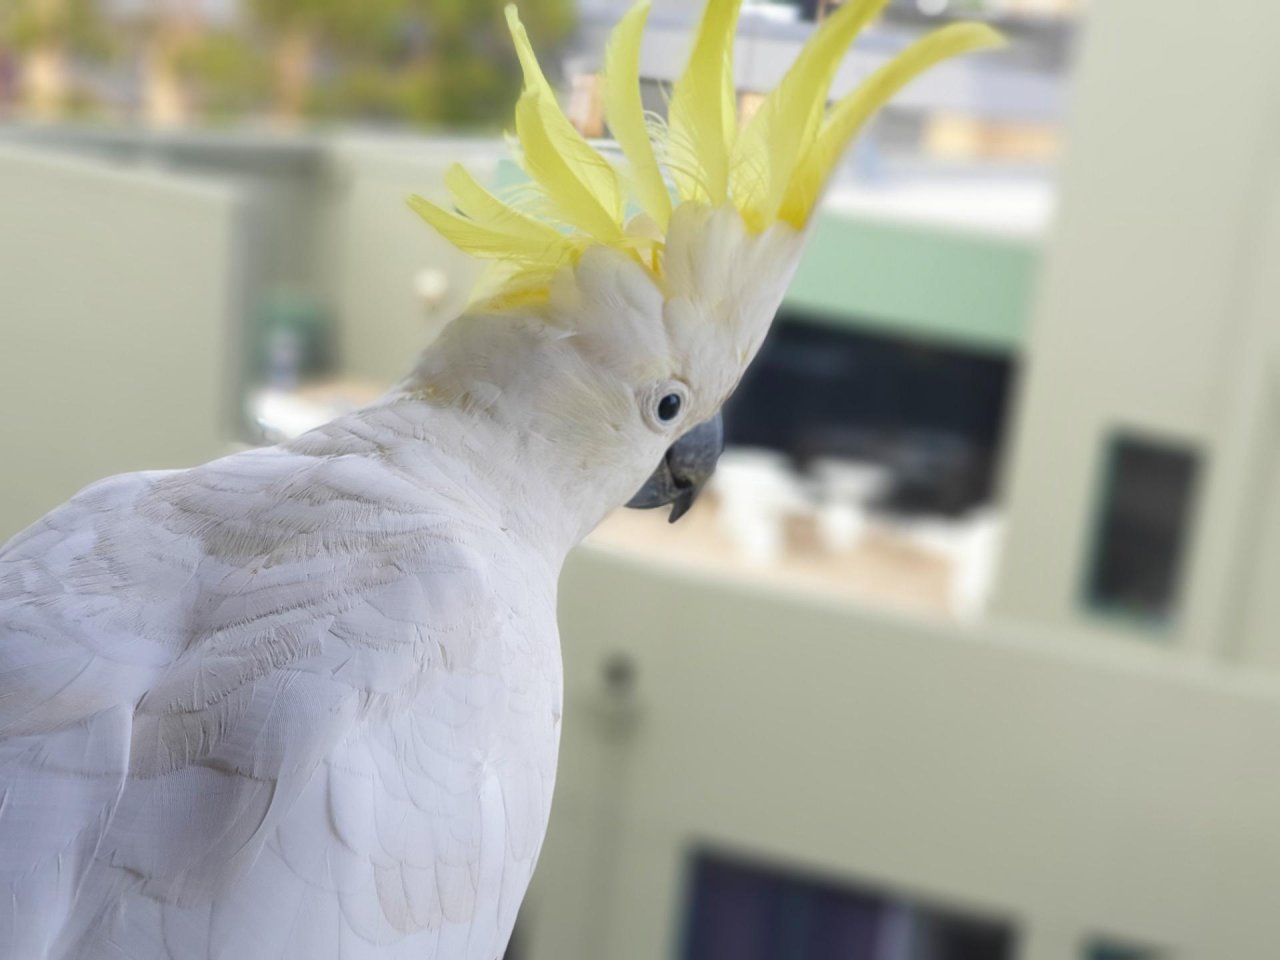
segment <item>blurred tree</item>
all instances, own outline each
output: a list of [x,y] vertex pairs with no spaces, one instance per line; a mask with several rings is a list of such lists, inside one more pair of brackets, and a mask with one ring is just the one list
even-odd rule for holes
[[150,0],[141,21],[143,39],[141,59],[143,119],[150,125],[163,127],[183,124],[190,118],[190,96],[180,68],[183,59],[190,49],[201,40],[200,20],[192,0]]
[[244,21],[232,21],[224,25],[211,25],[201,14],[201,0],[148,0],[145,14],[133,21],[141,33],[141,75],[143,79],[143,112],[146,122],[156,126],[171,126],[188,122],[194,114],[220,122],[260,110],[272,90],[271,62],[264,45]]
[[25,111],[36,119],[53,119],[72,102],[83,103],[84,92],[72,96],[68,64],[70,57],[103,58],[110,52],[111,46],[108,33],[95,0],[8,0],[5,11],[0,14],[0,28],[4,41],[22,55],[18,83]]
[[177,60],[177,70],[189,90],[193,104],[208,121],[223,122],[257,110],[267,97],[272,85],[272,73],[269,59],[255,42],[242,31],[225,29],[205,33],[184,48]]
[[[434,125],[471,126],[492,124],[506,118],[519,85],[519,71],[502,12],[506,0],[361,0],[252,0],[256,14],[275,36],[276,114],[289,121],[308,111],[323,117]],[[562,42],[574,25],[574,0],[522,0],[520,11],[535,43],[544,48]]]
[[365,47],[382,35],[394,20],[405,0],[249,0],[249,6],[258,23],[271,35],[273,54],[274,111],[278,120],[288,123],[297,123],[307,107],[320,56],[329,48],[339,50]]
[[[433,122],[456,126],[487,125],[506,121],[520,85],[520,73],[502,12],[507,0],[408,0],[408,4],[421,29],[408,34],[409,50],[403,70],[416,82],[431,87],[436,107],[433,115],[410,117],[420,123]],[[521,16],[535,44],[541,51],[561,44],[573,29],[576,4],[571,0],[523,0],[519,5]]]

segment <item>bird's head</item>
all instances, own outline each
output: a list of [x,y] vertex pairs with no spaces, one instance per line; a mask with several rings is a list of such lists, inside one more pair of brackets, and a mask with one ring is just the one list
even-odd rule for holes
[[437,360],[422,372],[427,391],[473,395],[479,383],[526,413],[525,427],[580,464],[607,509],[628,499],[637,508],[674,504],[672,520],[683,514],[711,473],[724,442],[718,412],[760,348],[798,262],[814,208],[847,144],[879,106],[914,76],[946,57],[1000,43],[1000,35],[980,24],[955,24],[933,32],[886,63],[853,92],[829,108],[829,89],[842,59],[860,29],[878,14],[888,0],[851,0],[824,21],[782,81],[745,123],[740,120],[733,78],[733,49],[740,0],[708,0],[685,73],[672,89],[666,122],[646,117],[640,97],[640,45],[649,6],[644,0],[622,19],[609,44],[605,74],[605,118],[626,162],[616,165],[580,135],[561,112],[513,6],[506,11],[526,79],[516,110],[517,157],[531,182],[506,199],[491,194],[459,166],[446,176],[456,213],[415,196],[413,209],[455,246],[494,264],[467,312],[445,331]]

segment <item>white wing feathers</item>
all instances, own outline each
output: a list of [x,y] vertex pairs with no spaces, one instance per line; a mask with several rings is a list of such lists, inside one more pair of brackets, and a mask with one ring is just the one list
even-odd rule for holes
[[191,471],[118,477],[91,487],[0,550],[0,943],[0,957],[358,957],[380,944],[419,958],[491,956],[502,949],[540,843],[553,776],[559,696],[553,586],[522,582],[522,566],[489,525],[461,521],[455,494],[431,493],[376,458],[355,455],[320,457],[273,449],[242,454]]

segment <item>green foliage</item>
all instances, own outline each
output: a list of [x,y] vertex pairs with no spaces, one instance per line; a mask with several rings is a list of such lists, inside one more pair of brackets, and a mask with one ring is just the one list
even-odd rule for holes
[[[301,36],[307,62],[301,108],[317,119],[421,126],[496,127],[508,121],[520,85],[520,73],[502,12],[507,0],[241,0],[244,19],[231,28],[209,32],[178,30],[164,54],[206,118],[223,121],[242,115],[266,112],[281,98],[281,78]],[[24,54],[52,47],[75,59],[101,59],[123,50],[141,57],[148,37],[173,26],[159,5],[146,16],[124,22],[108,21],[101,13],[103,0],[0,0],[0,42]],[[574,26],[576,0],[518,0],[522,18],[540,52],[551,51],[565,40]]]
[[269,32],[277,35],[293,31],[302,31],[323,38],[335,48],[368,45],[392,27],[404,11],[406,0],[248,0],[247,7],[255,21]]
[[[420,126],[494,126],[507,120],[519,87],[520,74],[503,15],[506,0],[360,0],[252,0],[261,27],[273,35],[305,28],[319,43],[321,54],[307,107],[315,116],[327,119],[351,118],[376,122],[405,122]],[[525,0],[519,6],[535,43],[545,50],[562,42],[574,25],[574,0]]]
[[271,83],[270,64],[262,49],[241,33],[222,31],[203,36],[182,52],[176,65],[179,73],[193,87],[197,100],[210,120],[224,121],[254,110],[266,99]]
[[66,117],[81,121],[88,121],[101,119],[103,115],[103,103],[88,91],[80,89],[72,88],[67,94],[61,108]]
[[112,37],[100,12],[97,0],[7,0],[4,12],[0,14],[0,40],[20,51],[27,52],[43,47],[60,46],[80,56],[96,59],[106,58],[113,50]]

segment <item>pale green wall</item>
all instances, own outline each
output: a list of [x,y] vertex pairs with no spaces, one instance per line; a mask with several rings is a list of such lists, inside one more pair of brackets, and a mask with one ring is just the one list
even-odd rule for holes
[[[1280,738],[1280,685],[1219,668],[1189,668],[1149,648],[1126,645],[1073,646],[1029,626],[962,630],[878,616],[857,606],[647,563],[588,548],[574,555],[562,580],[561,619],[567,679],[562,760],[551,829],[527,910],[528,960],[652,960],[671,957],[684,911],[683,882],[690,846],[705,843],[850,881],[1016,921],[1025,937],[1019,960],[1078,960],[1090,934],[1169,948],[1175,960],[1274,960],[1276,876],[1280,876],[1280,766],[1273,761]],[[634,712],[610,703],[600,677],[604,658],[620,651],[634,660],[639,680]]]
[[1229,655],[1270,670],[1280,671],[1280,425],[1274,424],[1257,455],[1261,469],[1254,493],[1254,507],[1250,510],[1251,523],[1245,543],[1246,564],[1240,573],[1238,623],[1240,634],[1236,643],[1228,648]]
[[[1280,672],[1280,517],[1280,315],[1280,227],[1280,176],[1274,176],[1258,198],[1258,230],[1252,245],[1257,265],[1252,283],[1242,291],[1241,308],[1247,318],[1249,340],[1237,347],[1234,363],[1240,377],[1231,383],[1224,405],[1223,416],[1231,425],[1232,445],[1219,456],[1220,481],[1208,506],[1217,513],[1215,534],[1202,537],[1206,549],[1227,557],[1203,589],[1214,592],[1223,608],[1226,656]],[[1280,125],[1276,123],[1271,133],[1273,156],[1280,156]],[[1207,563],[1215,562],[1215,553],[1210,553]]]
[[787,306],[815,313],[819,318],[876,332],[908,336],[1003,353],[1017,353],[1024,339],[1039,256],[1035,242],[829,212],[821,214],[786,300]]
[[248,383],[261,376],[261,350],[247,347],[260,341],[259,329],[269,304],[283,294],[291,301],[314,301],[327,281],[320,253],[327,241],[327,231],[320,228],[325,186],[322,176],[329,140],[304,136],[283,136],[244,130],[211,131],[196,129],[146,130],[127,126],[12,124],[0,126],[0,142],[47,149],[61,156],[74,156],[142,173],[161,170],[167,178],[194,178],[233,186],[244,197],[236,251],[243,266],[240,279],[245,307],[237,333],[247,345],[236,372]]
[[1274,338],[1280,230],[1267,225],[1276,212],[1280,122],[1274,92],[1280,84],[1280,65],[1271,39],[1280,28],[1280,7],[1239,0],[1216,3],[1211,17],[1197,0],[1168,0],[1155,18],[1142,4],[1106,3],[1091,7],[1073,101],[1055,230],[1046,248],[1044,276],[1036,298],[1007,484],[1008,532],[994,606],[1002,614],[1099,634],[1144,635],[1090,616],[1079,604],[1097,501],[1102,455],[1117,428],[1164,437],[1202,450],[1204,467],[1181,615],[1167,642],[1198,654],[1220,654],[1237,642],[1240,583],[1249,575],[1244,542],[1257,514],[1258,454],[1274,426]]
[[235,190],[213,182],[120,170],[108,164],[15,147],[0,147],[0,452],[0,541],[5,539],[95,479],[129,470],[186,466],[224,453],[231,434],[234,398],[229,363],[239,303],[241,201]]

